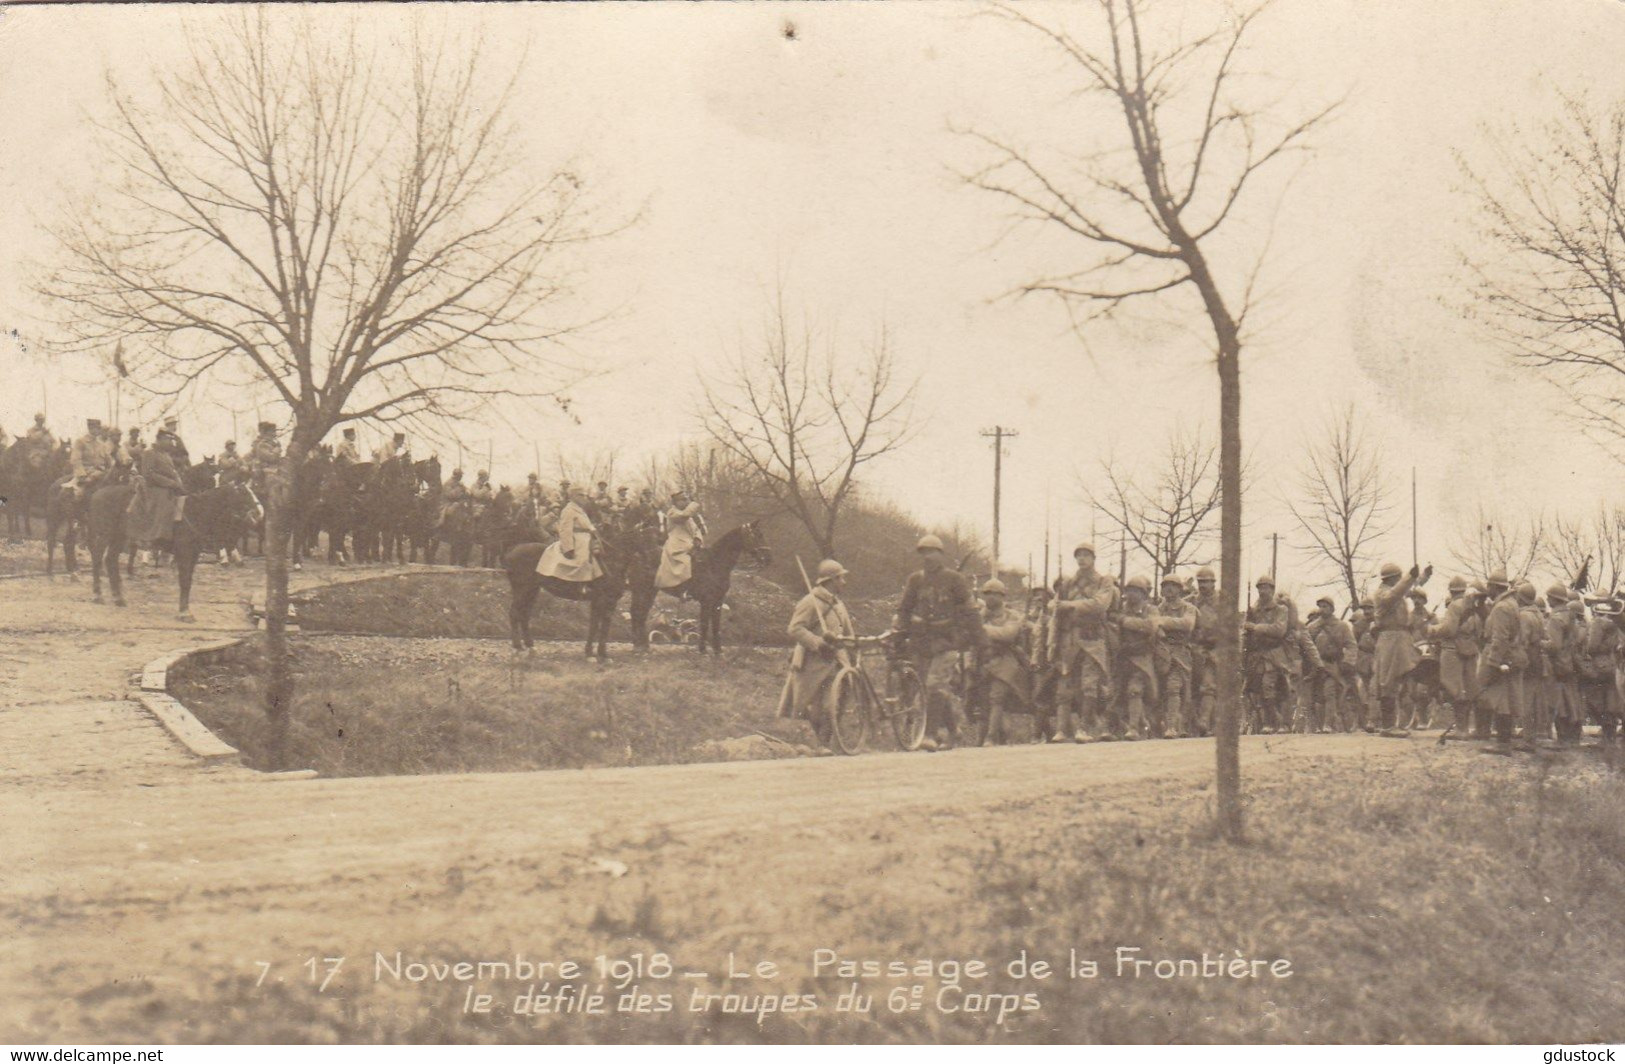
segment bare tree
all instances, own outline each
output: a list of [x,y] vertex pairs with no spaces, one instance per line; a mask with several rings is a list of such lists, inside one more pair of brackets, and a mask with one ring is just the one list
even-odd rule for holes
[[1610,593],[1618,588],[1625,562],[1625,509],[1600,503],[1590,514],[1582,518],[1569,519],[1555,514],[1542,542],[1542,560],[1562,576],[1566,583],[1573,587],[1584,573],[1586,589],[1605,589]]
[[1097,510],[1104,514],[1138,554],[1144,556],[1158,574],[1178,571],[1182,566],[1211,564],[1210,551],[1218,531],[1214,524],[1220,505],[1217,447],[1198,433],[1188,436],[1182,429],[1170,433],[1156,476],[1145,487],[1111,458],[1100,463],[1105,484],[1099,491],[1085,485],[1085,493]]
[[1477,193],[1487,247],[1467,258],[1474,283],[1467,309],[1482,321],[1516,362],[1535,370],[1560,389],[1572,413],[1593,437],[1620,454],[1625,443],[1625,99],[1598,109],[1583,97],[1563,96],[1558,116],[1534,131],[1519,127],[1496,141],[1493,171],[1481,173],[1462,163]]
[[1289,509],[1311,541],[1298,549],[1335,567],[1352,604],[1361,598],[1361,574],[1370,568],[1372,546],[1393,529],[1391,495],[1382,475],[1383,456],[1380,447],[1369,442],[1357,421],[1352,404],[1333,417],[1320,441],[1306,446],[1306,464],[1300,475],[1297,500],[1288,502]]
[[1543,516],[1535,515],[1521,520],[1508,518],[1488,510],[1481,504],[1476,508],[1472,523],[1458,532],[1452,554],[1457,563],[1481,581],[1496,571],[1503,571],[1511,583],[1515,584],[1528,578],[1547,550],[1548,530]]
[[96,171],[114,179],[57,227],[64,262],[42,286],[79,348],[106,350],[122,339],[130,378],[155,393],[176,395],[207,384],[259,389],[283,409],[292,427],[269,505],[267,567],[268,637],[266,704],[280,751],[293,692],[285,647],[288,523],[294,472],[333,427],[351,420],[439,422],[472,414],[498,396],[551,396],[576,370],[562,340],[571,328],[558,305],[568,290],[572,246],[589,238],[581,181],[568,170],[535,171],[511,155],[510,85],[489,92],[480,77],[481,49],[415,38],[401,56],[361,47],[353,32],[333,34],[306,21],[274,31],[266,12],[240,14],[220,35],[194,34],[188,64],[155,72],[156,97],[139,101],[109,82],[110,115],[103,125],[110,159]]
[[1238,66],[1247,36],[1263,8],[1229,13],[1206,32],[1188,35],[1182,17],[1150,17],[1148,0],[1093,0],[1084,6],[1098,18],[1088,37],[1042,21],[1014,5],[1000,4],[991,13],[1037,35],[1060,54],[1076,76],[1081,101],[1101,100],[1122,125],[1120,137],[1101,145],[1091,124],[1090,141],[1030,149],[984,132],[970,133],[993,158],[966,180],[1010,203],[1016,218],[1061,237],[1075,249],[1077,269],[1038,278],[1019,290],[1059,300],[1080,328],[1136,300],[1196,296],[1211,328],[1219,387],[1221,516],[1220,677],[1216,727],[1218,827],[1224,838],[1242,838],[1239,742],[1242,479],[1240,359],[1263,253],[1251,268],[1233,274],[1214,267],[1214,242],[1238,227],[1227,223],[1259,173],[1305,145],[1309,134],[1330,112],[1330,106],[1299,120],[1275,122],[1276,103],[1247,98]]
[[806,315],[793,322],[781,290],[767,315],[758,346],[746,350],[721,377],[702,381],[704,392],[701,421],[707,434],[722,450],[745,464],[769,499],[800,523],[825,557],[834,557],[840,516],[855,489],[860,468],[899,448],[911,435],[911,414],[917,380],[900,380],[888,332],[883,326],[864,352],[847,358],[834,336],[822,336]]

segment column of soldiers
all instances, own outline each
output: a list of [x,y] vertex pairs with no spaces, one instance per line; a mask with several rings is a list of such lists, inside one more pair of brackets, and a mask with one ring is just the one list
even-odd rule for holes
[[[1558,584],[1541,597],[1527,580],[1512,587],[1500,571],[1478,586],[1453,577],[1441,611],[1429,610],[1425,589],[1432,568],[1383,566],[1380,587],[1345,620],[1331,595],[1321,595],[1306,619],[1267,575],[1259,578],[1242,624],[1244,730],[1260,733],[1366,731],[1399,736],[1432,724],[1433,709],[1450,712],[1449,729],[1459,737],[1529,746],[1539,739],[1577,742],[1588,719],[1610,740],[1624,734],[1621,689],[1625,676],[1625,602],[1612,598],[1587,601]],[[1078,568],[1051,588],[1032,588],[1024,612],[1010,607],[1007,587],[996,578],[980,586],[980,605],[967,579],[948,565],[940,539],[927,535],[917,545],[923,566],[907,582],[893,623],[924,686],[930,723],[929,749],[963,742],[968,691],[982,691],[985,743],[1003,742],[1011,713],[1031,714],[1034,741],[1083,742],[1204,736],[1212,733],[1218,682],[1218,611],[1215,573],[1204,566],[1190,584],[1173,572],[1163,576],[1157,598],[1143,575],[1119,583],[1097,570],[1094,545],[1083,542],[1073,552]],[[826,669],[831,661],[812,655],[814,636],[791,627],[806,668]],[[819,609],[839,602],[821,583]],[[957,676],[969,661],[978,672],[970,683]],[[801,618],[816,616],[813,603],[802,601]],[[803,705],[811,705],[811,694],[802,682]]]

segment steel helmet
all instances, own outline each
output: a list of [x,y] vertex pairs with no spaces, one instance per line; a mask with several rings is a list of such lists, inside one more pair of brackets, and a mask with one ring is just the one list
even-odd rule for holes
[[1464,577],[1456,576],[1449,581],[1448,587],[1450,591],[1465,591],[1467,588],[1467,582]]
[[1401,576],[1403,571],[1399,565],[1393,562],[1389,562],[1382,565],[1380,572],[1381,578],[1397,577]]
[[1547,599],[1554,602],[1565,602],[1569,599],[1567,589],[1560,584],[1554,584],[1548,590],[1546,594]]
[[1137,589],[1149,594],[1150,590],[1150,583],[1148,578],[1143,575],[1136,575],[1128,579],[1125,587],[1129,589]]
[[981,593],[985,595],[990,594],[1007,595],[1007,589],[1004,583],[998,579],[989,579],[981,586]]
[[1197,582],[1211,582],[1216,580],[1215,572],[1210,568],[1202,567],[1196,575]]
[[1323,595],[1316,600],[1316,604],[1319,605],[1323,604],[1335,608],[1335,602],[1330,595]]
[[837,561],[833,559],[825,559],[819,562],[817,573],[817,583],[821,584],[833,579],[847,575],[848,571]]
[[933,534],[928,534],[921,537],[918,541],[916,547],[916,552],[922,552],[928,550],[935,550],[940,551],[944,550],[944,546],[940,538]]
[[1093,556],[1097,554],[1094,543],[1085,541],[1080,543],[1074,548],[1073,555],[1075,559],[1080,554],[1086,552]]
[[1509,587],[1509,579],[1504,569],[1496,569],[1487,578],[1486,583],[1488,587],[1494,587],[1498,586],[1504,588]]
[[1166,587],[1171,585],[1183,588],[1183,582],[1174,572],[1170,571],[1163,574],[1161,581],[1161,586]]
[[1255,583],[1255,587],[1263,587],[1267,586],[1273,589],[1275,586],[1275,580],[1271,575],[1266,573],[1260,576]]

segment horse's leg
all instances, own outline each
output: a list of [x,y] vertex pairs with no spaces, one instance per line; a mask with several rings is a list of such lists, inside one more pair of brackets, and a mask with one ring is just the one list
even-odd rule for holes
[[[101,571],[107,546],[94,532],[88,534],[87,551],[93,579],[93,594],[92,601],[99,604],[103,602],[101,586]],[[109,578],[110,584],[117,569],[116,554]]]
[[193,620],[189,607],[190,593],[197,560],[200,551],[195,543],[183,542],[177,534],[175,544],[174,557],[178,574],[180,594],[178,618],[185,621]]
[[521,628],[524,645],[527,650],[534,648],[534,642],[530,630],[530,625],[532,613],[541,588],[540,582],[533,577],[525,589],[524,602],[521,617]]
[[517,650],[522,649],[520,611],[523,595],[523,591],[517,581],[511,581],[511,590],[509,611],[510,633],[510,641],[512,649]]

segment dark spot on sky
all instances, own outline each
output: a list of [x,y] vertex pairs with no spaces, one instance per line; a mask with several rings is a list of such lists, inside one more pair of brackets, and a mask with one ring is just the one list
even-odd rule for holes
[[797,28],[793,22],[787,20],[784,24],[782,31],[783,36],[786,40],[791,41],[799,40]]

